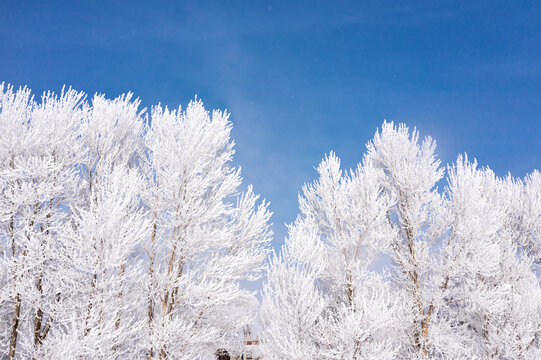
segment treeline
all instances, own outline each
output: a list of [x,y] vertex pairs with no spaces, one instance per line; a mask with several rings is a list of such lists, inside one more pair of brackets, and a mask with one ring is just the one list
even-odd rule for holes
[[[17,90],[0,84],[0,359],[213,359],[218,348],[239,355],[243,349],[243,327],[256,321],[261,324],[259,355],[266,359],[541,359],[541,291],[536,273],[541,269],[541,174],[535,171],[521,180],[508,175],[502,179],[462,154],[453,165],[442,167],[435,154],[435,142],[428,137],[421,142],[417,131],[385,122],[369,144],[360,165],[349,171],[341,170],[339,159],[331,152],[318,167],[319,179],[305,186],[299,198],[299,213],[279,254],[271,253],[270,211],[250,187],[241,193],[241,172],[232,166],[233,148],[229,115],[220,111],[206,112],[201,101],[192,101],[186,109],[169,110],[157,104],[148,111],[130,94],[110,100],[99,94],[88,100],[85,94],[71,89],[45,94],[37,102],[27,88]],[[241,284],[266,276],[261,302]]]

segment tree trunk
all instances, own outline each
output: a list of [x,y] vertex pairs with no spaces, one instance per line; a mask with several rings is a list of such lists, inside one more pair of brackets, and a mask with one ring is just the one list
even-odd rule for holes
[[[123,279],[125,271],[125,263],[120,266],[120,287],[119,291],[117,295],[117,301],[118,307],[115,324],[115,330],[118,331],[120,324],[121,318],[120,320],[122,302],[123,290],[122,292],[123,283]],[[113,348],[114,358],[116,359],[118,356],[118,345],[115,339],[115,343]]]
[[19,293],[16,296],[15,306],[12,323],[11,338],[10,337],[9,359],[11,360],[15,358],[15,353],[17,341],[18,331],[19,320],[21,305],[21,297]]

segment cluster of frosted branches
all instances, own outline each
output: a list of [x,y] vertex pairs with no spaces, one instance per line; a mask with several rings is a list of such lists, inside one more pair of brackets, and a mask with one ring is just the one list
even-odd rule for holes
[[[369,143],[364,158],[354,171],[342,173],[339,159],[331,152],[317,168],[320,177],[312,184],[305,186],[299,198],[300,212],[279,255],[271,260],[261,310],[263,329],[263,352],[267,359],[541,359],[541,291],[536,273],[541,263],[541,174],[535,171],[522,180],[509,176],[500,179],[488,168],[480,168],[465,156],[459,156],[455,164],[442,168],[434,153],[436,144],[430,137],[419,143],[417,131],[385,122]],[[443,192],[438,192],[436,186],[446,176]]]
[[[0,95],[0,359],[213,359],[218,350],[227,349],[231,355],[243,351],[242,329],[254,320],[259,306],[255,295],[240,285],[262,277],[271,239],[268,208],[250,188],[240,194],[240,171],[232,167],[233,145],[227,112],[207,112],[200,101],[192,101],[184,111],[154,106],[148,114],[130,94],[111,100],[97,94],[89,101],[84,94],[70,89],[58,95],[46,92],[38,103],[29,90],[1,85]],[[319,179],[304,188],[299,200],[300,215],[292,225],[281,252],[270,259],[259,317],[262,339],[258,352],[268,359],[541,359],[541,292],[538,275],[541,268],[541,174],[536,171],[522,179],[498,176],[462,155],[449,167],[441,168],[432,138],[419,141],[418,132],[386,122],[369,143],[363,161],[352,171],[342,172],[339,159],[331,152],[318,167]]]
[[245,193],[238,193],[241,182],[240,172],[232,167],[233,143],[230,139],[231,124],[227,113],[216,111],[209,115],[200,101],[192,101],[185,111],[153,107],[149,117],[130,94],[111,100],[97,94],[89,102],[84,94],[70,89],[59,94],[45,93],[38,103],[27,88],[16,90],[3,84],[0,88],[0,359],[211,359],[218,348],[241,349],[242,329],[256,317],[257,303],[255,295],[241,286],[241,282],[257,280],[262,274],[271,236],[268,223],[270,215],[265,202],[260,203],[250,187]]

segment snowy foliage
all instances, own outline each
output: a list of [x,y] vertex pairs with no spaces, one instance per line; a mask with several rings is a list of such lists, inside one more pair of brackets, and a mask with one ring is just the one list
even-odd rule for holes
[[367,145],[367,152],[354,170],[342,171],[338,157],[332,152],[317,166],[318,179],[301,190],[298,215],[280,252],[270,254],[269,206],[250,187],[240,193],[241,173],[231,165],[234,153],[229,115],[222,111],[207,112],[199,100],[192,101],[185,110],[155,106],[148,112],[129,94],[110,100],[99,94],[88,100],[85,94],[69,89],[58,94],[46,93],[37,102],[27,88],[16,90],[2,83],[0,95],[0,359],[213,359],[220,348],[239,355],[243,348],[243,329],[255,320],[259,305],[255,294],[243,286],[266,275],[259,314],[261,342],[257,351],[267,359],[541,359],[541,174],[536,170],[523,179],[496,176],[492,170],[461,154],[454,163],[443,168],[435,153],[436,143],[429,137],[420,142],[418,131],[386,122]]
[[238,193],[241,182],[240,171],[232,167],[233,143],[230,139],[231,124],[226,113],[216,111],[210,115],[199,101],[192,101],[186,110],[170,111],[159,106],[152,108],[150,120],[130,93],[110,101],[100,94],[87,101],[85,94],[70,89],[58,95],[46,93],[38,104],[27,88],[16,90],[2,83],[0,92],[0,358],[13,359],[211,359],[218,348],[240,349],[242,328],[256,316],[257,302],[254,294],[241,286],[243,281],[254,281],[262,276],[271,236],[267,203],[258,201],[250,186],[245,193]]
[[305,186],[299,200],[300,212],[279,255],[275,255],[270,264],[260,316],[263,326],[263,349],[268,359],[541,359],[541,292],[536,274],[540,267],[541,195],[541,177],[536,170],[523,180],[507,177],[499,178],[488,168],[480,168],[465,156],[459,156],[456,163],[447,167],[447,184],[440,193],[436,187],[445,174],[435,154],[435,143],[430,137],[421,142],[417,131],[385,122],[367,146],[367,152],[355,171],[343,173],[338,159],[332,152],[317,168],[320,177],[312,184]]

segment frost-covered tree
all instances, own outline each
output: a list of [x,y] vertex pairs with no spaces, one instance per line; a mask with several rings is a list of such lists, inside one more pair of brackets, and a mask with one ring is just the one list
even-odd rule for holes
[[525,206],[526,214],[532,208],[530,203],[521,204],[524,184],[510,177],[497,178],[489,168],[480,169],[465,157],[460,156],[455,164],[450,168],[445,208],[446,234],[447,245],[444,249],[443,264],[444,282],[442,286],[442,301],[438,310],[448,318],[450,329],[442,336],[434,338],[438,352],[452,357],[453,353],[449,351],[449,338],[453,340],[457,351],[462,344],[464,355],[481,358],[528,359],[538,358],[541,354],[537,341],[541,327],[541,296],[538,280],[531,270],[533,259],[528,252],[520,252],[519,247],[536,240],[524,235],[523,229],[517,226],[517,220],[525,222],[538,221],[540,213],[529,219],[524,219],[524,211],[518,220],[515,209]]
[[212,358],[217,348],[238,348],[242,327],[251,322],[257,308],[257,301],[252,293],[242,288],[240,282],[257,280],[261,275],[271,233],[268,226],[269,214],[266,203],[256,204],[258,198],[250,187],[246,193],[238,195],[241,180],[239,171],[231,166],[234,144],[230,139],[231,124],[226,113],[215,110],[211,115],[205,110],[201,101],[192,101],[184,112],[180,109],[171,111],[158,105],[153,108],[146,141],[149,161],[147,201],[153,222],[153,231],[145,245],[150,259],[148,266],[148,334],[149,341],[148,356],[157,358],[194,359]]
[[400,285],[401,293],[405,295],[405,302],[407,306],[408,346],[402,350],[411,353],[418,357],[422,357],[428,353],[429,329],[434,306],[431,302],[434,297],[434,273],[438,273],[437,260],[431,249],[437,240],[431,232],[437,222],[433,217],[440,198],[434,185],[441,179],[443,172],[434,153],[435,143],[431,138],[427,138],[419,145],[417,131],[410,132],[404,124],[396,128],[393,124],[384,122],[381,132],[376,132],[374,138],[368,145],[365,161],[381,171],[380,179],[383,190],[394,199],[387,213],[388,221],[396,231],[398,236],[391,240],[394,281]]
[[297,221],[290,228],[290,235],[282,249],[282,255],[272,261],[266,286],[262,311],[264,348],[270,358],[302,359],[307,352],[311,357],[324,359],[393,358],[399,349],[402,334],[399,319],[401,304],[399,296],[394,298],[383,276],[376,274],[372,269],[378,260],[377,254],[385,250],[396,236],[395,232],[387,221],[387,209],[391,206],[392,198],[384,193],[379,181],[379,172],[367,165],[359,165],[356,170],[346,175],[341,174],[339,159],[332,152],[318,167],[319,178],[314,184],[305,186],[299,200],[301,213]]
[[69,204],[77,199],[77,182],[76,167],[80,158],[81,149],[77,141],[85,111],[83,104],[84,94],[71,90],[63,91],[59,97],[51,93],[44,94],[40,104],[36,103],[28,89],[13,90],[10,86],[0,85],[0,220],[1,258],[0,314],[2,321],[0,337],[2,346],[0,351],[10,358],[30,358],[38,356],[42,345],[50,336],[67,295],[64,279],[69,267],[69,257],[64,248],[61,234],[69,225]]
[[449,168],[445,191],[439,193],[436,186],[445,174],[435,154],[435,143],[430,137],[420,142],[417,131],[385,122],[367,146],[367,152],[357,170],[345,175],[340,171],[338,159],[332,154],[318,166],[319,178],[313,185],[305,186],[300,198],[300,217],[290,228],[290,233],[281,253],[270,264],[262,310],[264,350],[270,358],[301,359],[304,352],[317,359],[352,359],[381,358],[404,359],[538,359],[540,354],[541,313],[539,281],[535,274],[539,264],[541,205],[541,178],[536,170],[523,181],[509,177],[498,179],[490,169],[479,169],[462,156]]
[[83,150],[83,157],[79,165],[80,175],[79,203],[72,203],[72,231],[66,235],[73,255],[72,265],[77,271],[73,293],[78,300],[73,304],[74,310],[62,324],[69,325],[66,338],[59,337],[60,345],[68,338],[79,346],[71,346],[69,357],[102,358],[135,357],[141,342],[144,325],[142,307],[144,303],[141,288],[137,283],[144,275],[140,257],[135,256],[137,248],[151,231],[146,209],[142,206],[140,194],[143,188],[143,180],[136,163],[144,150],[142,140],[144,121],[139,110],[139,100],[131,101],[131,94],[108,100],[102,95],[94,97],[80,137]]
[[240,349],[239,331],[256,315],[257,301],[253,293],[245,289],[243,282],[256,280],[261,276],[271,234],[268,223],[270,215],[265,202],[259,203],[250,186],[246,193],[239,194],[240,172],[232,167],[233,143],[230,139],[231,124],[227,114],[217,111],[210,117],[200,101],[192,102],[186,112],[169,111],[158,106],[153,109],[151,122],[130,93],[111,100],[97,94],[88,102],[84,94],[69,90],[57,95],[47,92],[38,104],[27,88],[14,91],[12,87],[1,85],[0,92],[0,356],[10,359],[133,359],[137,358],[198,359],[212,358],[218,348]]

